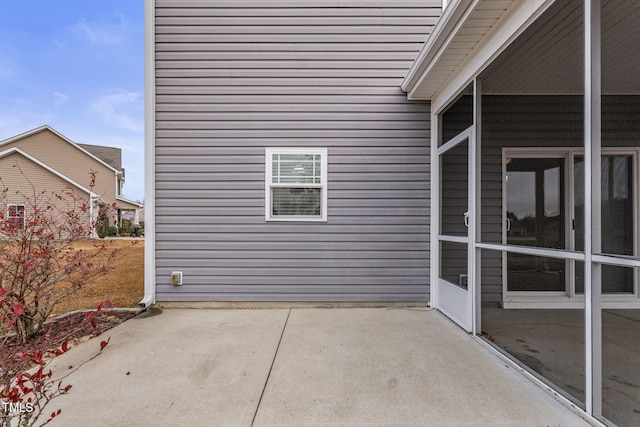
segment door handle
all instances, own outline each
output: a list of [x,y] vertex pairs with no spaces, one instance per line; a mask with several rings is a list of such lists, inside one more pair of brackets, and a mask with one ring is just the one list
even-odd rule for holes
[[511,227],[511,220],[508,218],[506,218],[506,230],[507,232],[510,231]]
[[464,220],[465,226],[469,227],[469,211],[468,211],[464,213]]

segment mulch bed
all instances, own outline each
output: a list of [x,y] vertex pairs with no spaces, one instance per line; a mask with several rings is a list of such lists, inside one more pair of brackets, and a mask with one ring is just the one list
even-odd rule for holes
[[[19,367],[19,363],[14,359],[17,353],[33,350],[50,350],[58,348],[66,341],[70,345],[88,338],[96,336],[112,328],[137,315],[139,311],[105,310],[95,317],[95,328],[93,323],[86,320],[87,312],[75,312],[52,320],[44,324],[38,334],[28,344],[22,344],[17,336],[0,337],[0,370],[13,370]],[[24,366],[19,369],[25,370]]]

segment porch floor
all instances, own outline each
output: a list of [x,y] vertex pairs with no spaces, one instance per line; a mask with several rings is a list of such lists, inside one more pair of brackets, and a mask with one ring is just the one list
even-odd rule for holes
[[[566,392],[567,397],[578,402],[585,402],[585,317],[584,310],[576,309],[503,309],[491,304],[484,303],[482,311],[482,327],[485,337],[532,370]],[[640,426],[640,348],[640,310],[624,309],[605,309],[602,313],[603,361],[603,414],[621,426]]]
[[[63,409],[54,425],[200,426],[237,425],[336,425],[521,426],[525,425],[584,426],[589,424],[436,311],[420,308],[342,308],[306,309],[167,309],[135,318],[109,331],[110,344],[99,356],[85,364],[66,378],[65,382],[73,385],[70,394],[53,401],[50,409]],[[53,361],[54,373],[63,374],[98,352],[99,341],[94,339],[79,345]]]

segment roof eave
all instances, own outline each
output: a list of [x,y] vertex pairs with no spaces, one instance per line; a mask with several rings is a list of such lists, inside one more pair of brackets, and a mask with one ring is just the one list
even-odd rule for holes
[[116,200],[120,202],[126,203],[131,205],[138,209],[140,209],[144,208],[144,205],[139,203],[125,198],[120,196],[116,196]]
[[0,141],[0,147],[7,145],[11,143],[25,138],[46,130],[54,134],[77,149],[115,173],[118,170],[111,166],[96,156],[92,154],[83,148],[78,144],[74,142],[54,129],[48,125],[44,125],[39,127],[4,140]]
[[[505,4],[501,7],[491,9],[491,0],[457,0],[450,4],[422,49],[402,84],[402,88],[407,94],[409,100],[431,100],[433,109],[438,110],[450,101],[490,63],[555,0],[511,0],[510,4]],[[477,29],[479,23],[485,27],[483,32],[477,34],[475,40],[466,40],[463,48],[457,46],[449,52],[450,47],[462,36],[466,27]],[[492,13],[489,17],[486,12],[490,10]],[[490,7],[482,7],[484,2]]]
[[407,93],[408,99],[412,99],[429,100],[433,94],[419,96],[415,96],[415,90],[425,78],[426,79],[433,64],[447,47],[452,37],[464,22],[465,12],[469,10],[470,6],[475,7],[473,6],[482,0],[452,0],[444,9],[442,14],[412,65],[401,84],[401,89]]

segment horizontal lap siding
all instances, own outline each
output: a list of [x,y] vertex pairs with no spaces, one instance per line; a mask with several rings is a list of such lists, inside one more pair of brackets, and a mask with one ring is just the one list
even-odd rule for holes
[[[441,1],[156,1],[156,266],[157,300],[165,301],[424,301],[428,299],[429,253],[429,105],[409,102],[398,87],[439,15]],[[265,147],[328,147],[328,223],[266,223],[264,216]],[[178,288],[168,285],[171,271],[184,271],[184,285]]]
[[91,185],[91,172],[95,173],[95,184],[92,191],[98,194],[108,203],[115,201],[115,186],[116,178],[113,170],[89,156],[73,145],[48,130],[44,130],[14,142],[3,146],[2,151],[14,147],[18,148],[41,161],[62,174],[67,178],[86,188]]
[[[0,178],[2,185],[10,190],[3,199],[8,204],[25,205],[25,214],[28,221],[34,212],[34,207],[38,207],[43,209],[47,206],[55,206],[55,210],[66,211],[71,207],[81,203],[89,203],[89,194],[74,186],[64,179],[56,175],[37,163],[18,153],[13,153],[0,158]],[[80,223],[87,228],[90,222],[90,217],[88,212],[81,214]],[[6,206],[2,205],[0,209],[4,213]],[[69,190],[73,194],[68,194]]]

